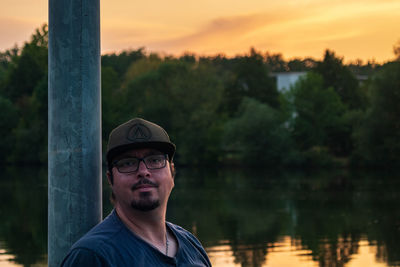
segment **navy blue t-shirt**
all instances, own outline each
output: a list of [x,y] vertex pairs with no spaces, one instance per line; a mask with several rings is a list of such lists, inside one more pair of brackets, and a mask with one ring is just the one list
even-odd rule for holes
[[127,266],[131,267],[138,266],[212,266],[204,249],[198,240],[190,233],[181,227],[167,222],[167,226],[175,236],[178,242],[178,249],[175,257],[170,257],[165,255],[130,231],[121,221],[114,210],[111,214],[102,222],[96,226],[74,244],[66,257],[60,265],[64,267],[71,266],[83,266],[87,267],[92,266]]

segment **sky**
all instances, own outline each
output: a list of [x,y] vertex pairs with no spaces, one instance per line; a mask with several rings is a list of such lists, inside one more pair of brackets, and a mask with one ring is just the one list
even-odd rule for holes
[[[321,59],[326,49],[330,49],[347,62],[360,59],[364,62],[371,60],[382,63],[394,59],[393,47],[400,39],[400,0],[394,0],[184,0],[149,0],[143,1],[121,0],[101,0],[101,45],[103,54],[144,47],[146,51],[178,56],[188,52],[203,56],[222,54],[228,57],[248,53],[251,47],[262,53],[281,53],[285,59],[310,57]],[[20,46],[29,39],[34,30],[48,21],[48,0],[0,0],[0,52],[10,48],[16,44]]]

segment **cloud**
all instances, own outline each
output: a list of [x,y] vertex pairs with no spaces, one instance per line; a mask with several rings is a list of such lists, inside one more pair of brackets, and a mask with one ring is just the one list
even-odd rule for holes
[[268,27],[277,27],[281,24],[287,23],[296,19],[300,15],[293,13],[278,14],[270,12],[272,13],[262,13],[239,16],[221,17],[215,19],[203,25],[203,26],[193,33],[175,38],[162,40],[153,42],[148,45],[149,48],[162,49],[169,51],[179,50],[183,48],[197,48],[209,46],[216,48],[220,48],[228,46],[235,46],[235,43],[240,43],[248,35],[260,29]]
[[[236,13],[221,13],[215,12],[216,17],[201,17],[193,24],[186,21],[179,13],[173,23],[169,23],[165,18],[160,20],[122,21],[115,27],[110,27],[102,36],[104,40],[103,48],[108,46],[109,50],[143,47],[151,51],[177,55],[187,51],[205,55],[221,53],[231,56],[247,52],[251,46],[259,50],[283,53],[284,56],[296,57],[316,56],[320,57],[327,48],[343,52],[347,58],[362,57],[360,50],[367,55],[363,57],[382,59],[391,57],[391,48],[400,30],[398,15],[400,11],[400,2],[392,0],[366,0],[362,2],[357,0],[311,0],[305,1],[289,0],[279,4],[257,9],[257,2],[250,2],[255,8],[250,8],[246,11],[236,10]],[[369,53],[367,44],[374,44]],[[182,23],[175,23],[181,17]],[[386,45],[388,51],[383,54]]]

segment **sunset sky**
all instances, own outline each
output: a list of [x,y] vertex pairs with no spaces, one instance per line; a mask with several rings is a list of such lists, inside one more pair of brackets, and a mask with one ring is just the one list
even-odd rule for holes
[[[374,59],[380,63],[394,59],[393,46],[400,38],[400,0],[245,0],[149,0],[145,1],[111,0],[101,0],[101,39],[102,53],[117,52],[126,49],[136,49],[144,46],[148,52],[158,52],[168,54],[180,55],[185,52],[192,52],[198,55],[213,55],[221,53],[230,56],[247,53],[251,46],[261,52],[282,53],[285,59],[296,57],[304,58],[309,56],[320,60],[326,48],[333,50],[347,62],[359,58],[365,61]],[[35,29],[48,21],[48,0],[0,0],[0,52],[10,48],[16,44],[21,45],[28,40]]]

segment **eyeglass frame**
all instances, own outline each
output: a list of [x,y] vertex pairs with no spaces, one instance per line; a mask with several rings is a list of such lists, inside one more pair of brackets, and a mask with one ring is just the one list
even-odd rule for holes
[[[138,171],[139,170],[140,162],[143,162],[145,166],[148,170],[153,170],[165,168],[167,164],[166,164],[169,159],[169,158],[168,154],[155,154],[151,155],[148,155],[142,158],[134,157],[128,157],[122,158],[113,162],[112,165],[114,167],[118,170],[119,173],[125,173],[123,174],[130,173],[134,173]],[[137,159],[138,161],[137,167],[136,170],[127,172],[121,172],[117,165],[116,164],[120,161],[125,159]],[[154,168],[149,168],[146,163],[145,160],[147,158],[152,156],[164,156],[164,164],[162,167]]]

